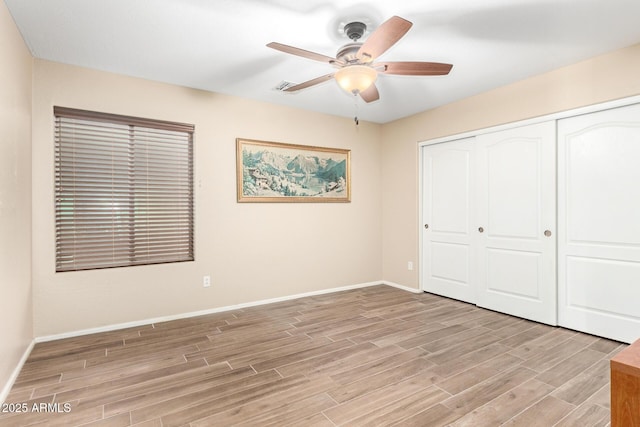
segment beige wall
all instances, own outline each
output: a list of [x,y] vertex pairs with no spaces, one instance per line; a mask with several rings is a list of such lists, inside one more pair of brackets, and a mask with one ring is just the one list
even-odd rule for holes
[[32,59],[4,3],[0,2],[0,222],[0,395],[33,338],[31,290],[31,94],[31,75]]
[[640,44],[617,51],[512,84],[391,123],[384,125],[383,132],[382,159],[383,191],[383,279],[414,288],[419,288],[419,270],[407,271],[407,260],[417,260],[419,251],[418,184],[419,157],[418,142],[535,117],[640,94]]
[[[376,281],[382,278],[380,164],[381,126],[362,122],[357,129],[351,120],[101,72],[35,59],[33,74],[33,242],[34,329],[37,337],[179,314]],[[195,124],[195,156],[196,262],[78,272],[55,273],[53,190],[53,105],[191,123]],[[351,149],[352,160],[352,203],[256,204],[236,203],[235,137]],[[202,288],[202,275],[211,275],[212,287]]]

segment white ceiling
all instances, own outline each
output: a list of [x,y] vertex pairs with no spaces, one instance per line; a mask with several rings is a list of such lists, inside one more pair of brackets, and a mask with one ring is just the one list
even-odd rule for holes
[[[347,117],[357,115],[362,120],[384,123],[607,52],[640,43],[640,0],[372,0],[366,1],[332,0],[4,0],[34,57],[138,77]],[[274,41],[334,57],[339,47],[349,41],[338,29],[349,21],[362,20],[374,28],[395,14],[413,22],[413,28],[381,58],[390,61],[427,61],[453,63],[450,75],[433,77],[380,76],[377,83],[381,99],[369,104],[344,93],[333,80],[295,93],[283,93],[272,89],[283,80],[298,83],[332,72],[330,65],[268,49],[265,44]]]

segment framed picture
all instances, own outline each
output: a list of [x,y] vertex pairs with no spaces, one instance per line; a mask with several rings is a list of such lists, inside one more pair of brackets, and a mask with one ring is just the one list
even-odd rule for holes
[[350,169],[350,150],[298,145],[237,138],[236,142],[237,172],[237,202],[350,202],[351,196]]

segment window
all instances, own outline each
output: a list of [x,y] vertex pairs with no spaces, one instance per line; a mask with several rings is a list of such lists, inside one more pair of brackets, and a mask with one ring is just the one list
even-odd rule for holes
[[193,125],[144,119],[58,107],[54,107],[55,125],[55,209],[56,231],[56,272],[186,261],[194,261],[193,166]]

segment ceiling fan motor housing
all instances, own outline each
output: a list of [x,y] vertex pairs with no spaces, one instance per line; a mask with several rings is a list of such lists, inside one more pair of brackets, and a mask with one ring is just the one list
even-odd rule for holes
[[355,42],[359,40],[363,36],[365,32],[367,27],[365,23],[359,22],[352,22],[345,25],[344,30],[345,34],[352,40]]

